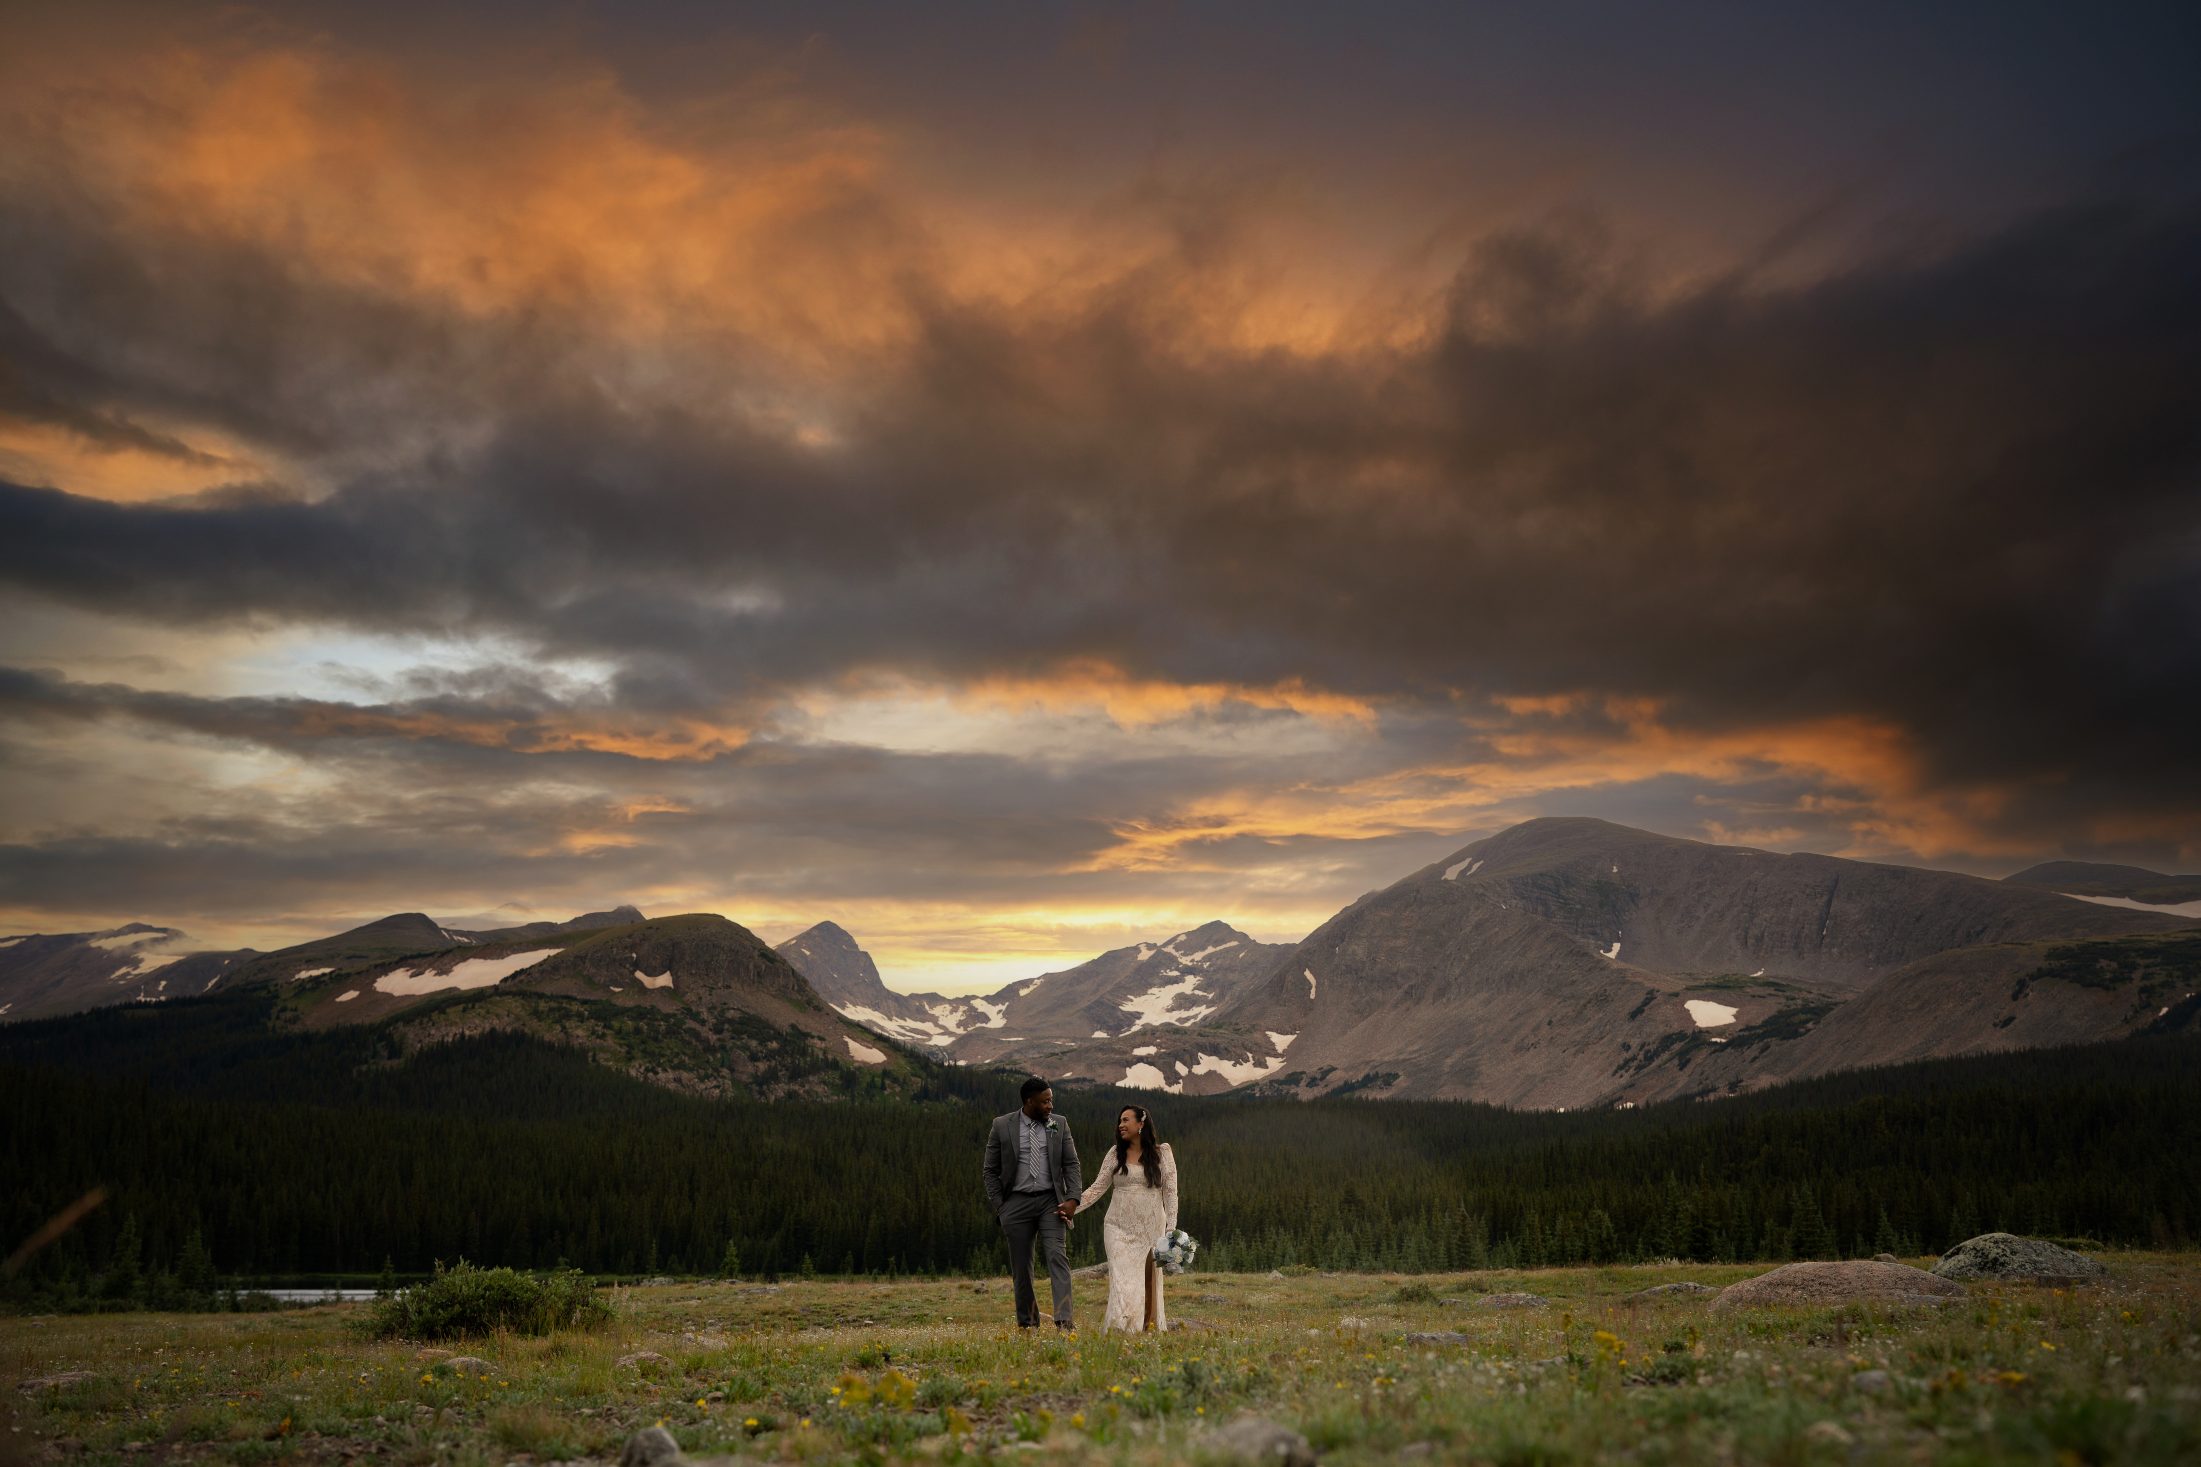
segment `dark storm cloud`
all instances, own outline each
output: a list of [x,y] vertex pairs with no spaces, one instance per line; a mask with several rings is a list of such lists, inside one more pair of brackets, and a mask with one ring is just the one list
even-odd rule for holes
[[[2183,198],[2051,208],[1978,238],[1875,257],[1801,287],[1726,278],[1674,292],[1641,285],[1596,228],[1561,226],[1487,239],[1458,272],[1441,329],[1422,347],[1302,355],[1219,350],[1182,324],[1183,305],[1223,281],[1211,232],[1056,314],[1006,315],[910,287],[922,332],[838,407],[835,451],[814,453],[745,424],[592,386],[585,334],[535,321],[536,352],[413,307],[364,306],[275,262],[232,253],[218,273],[269,304],[209,329],[230,289],[144,294],[127,247],[45,249],[9,257],[0,296],[40,300],[44,346],[19,376],[57,400],[101,357],[98,410],[183,400],[186,375],[242,400],[192,388],[221,421],[306,445],[389,428],[413,403],[483,434],[350,479],[321,502],[126,506],[0,485],[0,577],[80,605],[178,619],[292,618],[370,627],[490,630],[630,663],[621,694],[667,709],[702,707],[862,669],[1042,674],[1065,657],[1105,657],[1139,677],[1264,683],[1292,677],[1381,698],[1591,690],[1666,699],[1669,720],[1706,730],[1843,715],[1886,720],[1916,737],[1932,780],[2021,786],[2027,823],[2201,801],[2189,734],[2201,712],[2201,276],[2201,216]],[[139,341],[196,346],[185,368],[126,375],[109,315],[55,342],[61,308],[120,279]],[[307,359],[376,367],[371,389],[293,370]]]

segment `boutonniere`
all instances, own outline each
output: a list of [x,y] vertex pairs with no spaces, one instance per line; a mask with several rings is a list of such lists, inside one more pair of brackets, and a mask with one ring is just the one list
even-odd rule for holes
[[1051,1116],[1047,1121],[1045,1129],[1050,1132],[1056,1132],[1059,1128],[1059,1119]]

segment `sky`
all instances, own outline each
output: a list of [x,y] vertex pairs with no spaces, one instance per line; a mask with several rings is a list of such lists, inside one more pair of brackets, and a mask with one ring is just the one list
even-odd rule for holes
[[2052,857],[2201,869],[2201,88],[2201,17],[2175,6],[1026,4],[126,5],[10,6],[0,42],[0,932],[80,931],[146,920],[210,946],[279,947],[394,911],[562,917],[615,904],[725,914],[774,942],[831,918],[902,988],[986,988],[1221,917],[1264,941],[1295,941],[1352,899],[1523,818],[1583,813],[1681,836],[2000,874]]

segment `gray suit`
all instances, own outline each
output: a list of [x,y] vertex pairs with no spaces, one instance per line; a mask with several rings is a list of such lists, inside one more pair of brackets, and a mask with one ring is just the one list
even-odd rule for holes
[[1056,1116],[1047,1137],[1051,1187],[1041,1192],[1018,1191],[1023,1174],[1021,1136],[1022,1110],[995,1118],[988,1134],[982,1174],[986,1198],[1007,1236],[1018,1323],[1034,1327],[1040,1322],[1034,1288],[1031,1253],[1035,1237],[1042,1245],[1051,1283],[1054,1322],[1065,1329],[1072,1326],[1072,1284],[1067,1258],[1065,1225],[1054,1210],[1057,1202],[1078,1197],[1083,1189],[1082,1172],[1069,1126]]

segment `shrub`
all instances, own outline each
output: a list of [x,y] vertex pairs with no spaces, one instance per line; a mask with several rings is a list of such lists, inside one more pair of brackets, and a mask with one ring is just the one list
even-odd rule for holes
[[480,1269],[461,1260],[447,1270],[438,1262],[432,1279],[375,1301],[366,1325],[374,1337],[431,1340],[491,1333],[500,1330],[527,1335],[543,1335],[560,1328],[593,1328],[609,1322],[613,1313],[579,1270],[563,1270],[544,1275],[523,1274],[508,1268]]

